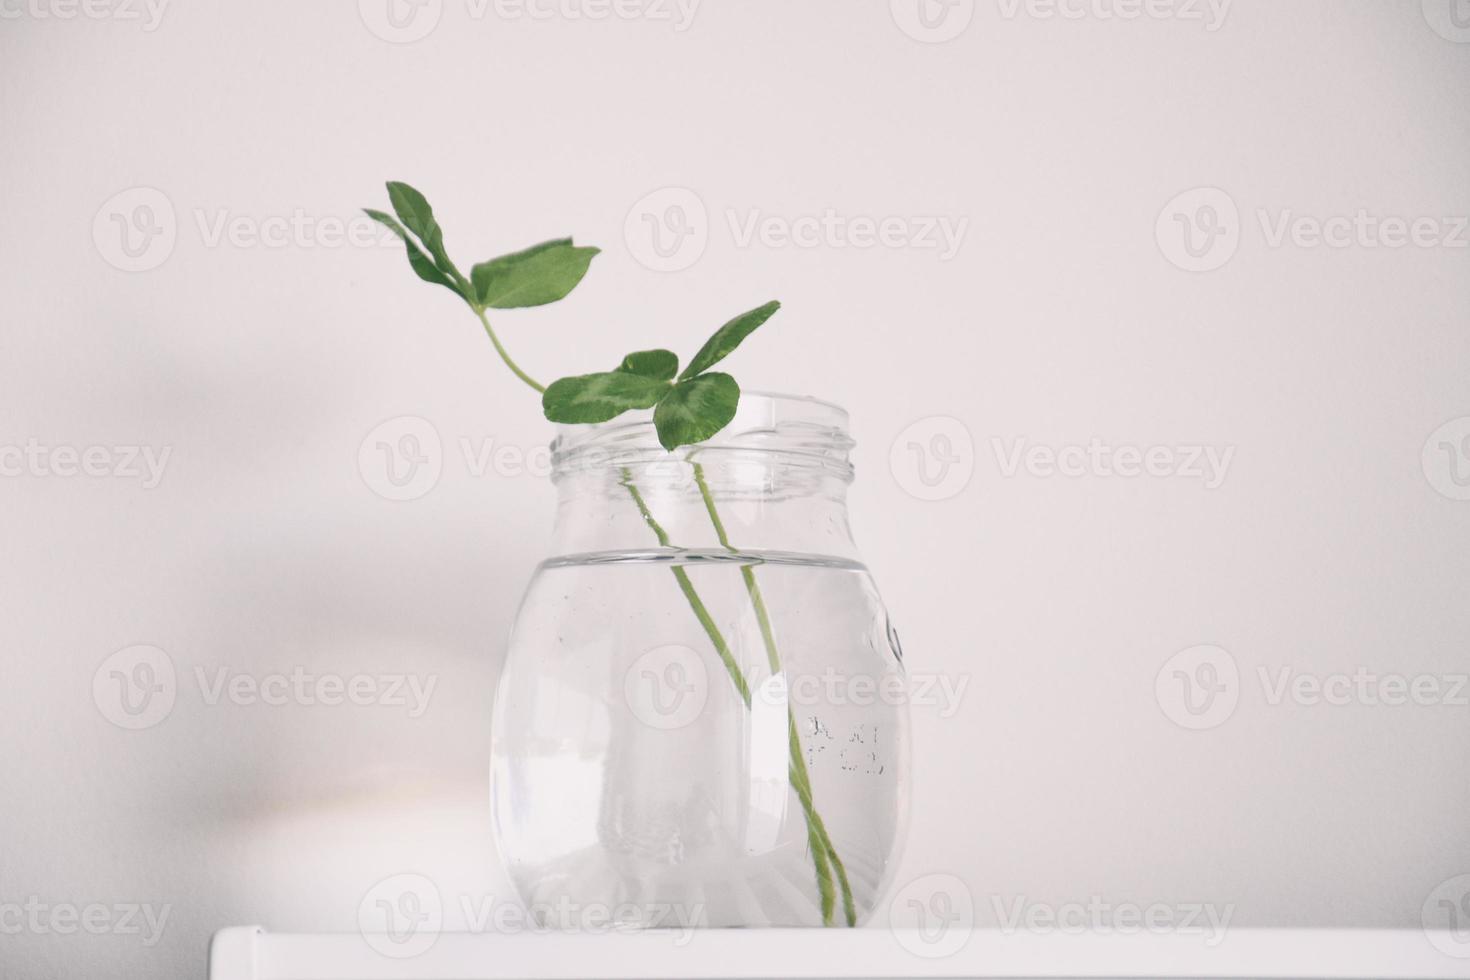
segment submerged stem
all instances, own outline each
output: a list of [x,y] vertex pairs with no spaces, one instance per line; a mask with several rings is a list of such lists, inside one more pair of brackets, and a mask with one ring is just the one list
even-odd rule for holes
[[[845,923],[849,926],[856,926],[855,906],[848,876],[814,803],[809,775],[793,713],[788,705],[789,779],[801,805],[808,830],[808,845],[816,871],[823,925],[832,925],[836,901],[836,891],[840,886]],[[712,644],[746,707],[751,707],[752,699],[749,684],[725,639],[685,570],[676,565],[671,570],[685,598]],[[780,673],[781,664],[769,615],[753,571],[749,566],[742,566],[742,576],[757,617],[771,673]],[[672,547],[668,533],[653,515],[627,467],[621,469],[621,484],[628,492],[640,514],[662,547]],[[730,551],[734,551],[707,484],[701,464],[693,463],[695,479],[721,545]]]
[[[814,803],[809,774],[794,716],[788,703],[788,718],[791,780],[796,789],[806,817],[823,905],[823,923],[830,923],[832,915],[832,883],[827,863],[836,871],[842,894],[845,920],[848,926],[856,925],[855,906],[847,874]],[[752,567],[742,564],[741,570],[746,589],[755,612],[767,656],[769,668],[773,675],[781,672],[781,663],[769,614]],[[708,485],[702,465],[691,461],[695,480],[720,544],[729,551],[735,552]]]
[[[676,565],[671,570],[692,610],[709,638],[732,680],[746,707],[750,708],[751,696],[749,686],[734,656],[685,570]],[[633,482],[630,471],[626,467],[621,470],[622,478],[621,483],[628,491],[644,520],[654,532],[660,544],[665,547],[671,546],[667,533],[651,513],[641,493]]]

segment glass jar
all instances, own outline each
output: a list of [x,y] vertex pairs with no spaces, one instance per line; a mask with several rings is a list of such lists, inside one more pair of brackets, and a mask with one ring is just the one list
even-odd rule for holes
[[519,892],[538,922],[550,926],[839,926],[860,924],[872,910],[892,869],[906,806],[907,718],[900,647],[877,590],[852,541],[844,497],[853,476],[845,410],[813,399],[746,393],[734,421],[711,441],[669,453],[660,448],[647,411],[593,426],[560,427],[553,446],[553,479],[559,494],[553,556],[538,567],[518,613],[496,699],[492,748],[492,805],[497,845]]

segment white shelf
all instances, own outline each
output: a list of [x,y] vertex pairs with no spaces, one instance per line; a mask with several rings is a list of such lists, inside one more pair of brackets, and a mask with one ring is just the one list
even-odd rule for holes
[[886,930],[705,930],[688,933],[657,931],[623,934],[442,933],[415,957],[398,957],[379,951],[393,946],[384,937],[353,934],[274,934],[252,926],[218,932],[211,947],[211,980],[579,980],[586,977],[607,980],[711,980],[715,978],[991,978],[1202,977],[1281,978],[1470,978],[1470,938],[1412,930],[1348,930],[1232,929],[1212,947],[1200,935],[1036,934],[977,930],[948,956],[919,955],[912,949],[932,954],[937,946],[920,935]]

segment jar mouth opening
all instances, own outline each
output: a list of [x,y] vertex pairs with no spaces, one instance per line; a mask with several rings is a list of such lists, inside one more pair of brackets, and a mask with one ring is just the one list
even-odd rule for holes
[[755,390],[742,392],[734,419],[711,439],[667,453],[658,442],[651,409],[631,411],[603,423],[571,425],[558,423],[551,447],[554,473],[610,465],[630,465],[696,456],[713,458],[731,452],[738,453],[787,456],[835,468],[850,480],[851,470],[848,455],[855,443],[848,433],[849,413],[837,404],[813,397]]

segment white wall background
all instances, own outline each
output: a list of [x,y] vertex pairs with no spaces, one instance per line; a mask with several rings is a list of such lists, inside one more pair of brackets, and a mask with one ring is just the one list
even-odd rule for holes
[[[39,463],[1,455],[0,906],[168,905],[162,936],[59,934],[47,918],[0,932],[5,976],[199,976],[210,932],[240,922],[293,931],[355,928],[359,899],[385,875],[428,874],[446,896],[510,896],[489,841],[485,801],[489,707],[510,616],[550,531],[550,486],[531,476],[470,472],[459,440],[529,449],[549,438],[533,398],[500,367],[471,317],[444,292],[412,280],[400,251],[336,244],[330,230],[401,177],[429,193],[464,264],[570,232],[607,250],[567,303],[500,318],[517,357],[542,377],[602,367],[636,345],[691,349],[727,315],[776,295],[787,307],[735,362],[747,385],[821,395],[850,407],[858,446],[857,531],[903,635],[911,668],[970,680],[957,714],[917,711],[912,832],[899,882],[952,873],[971,891],[980,923],[996,923],[995,901],[1232,905],[1234,924],[1416,927],[1433,888],[1470,868],[1469,708],[1449,695],[1470,635],[1470,384],[1470,232],[1470,11],[1446,2],[1157,3],[1133,20],[1123,0],[1072,2],[1065,17],[1040,2],[960,0],[928,35],[907,5],[704,1],[689,20],[593,19],[543,3],[548,20],[461,0],[430,0],[410,26],[433,29],[412,44],[384,40],[383,3],[170,3],[161,9],[0,0],[0,445],[38,448]],[[428,708],[209,703],[197,675],[262,678],[300,666],[320,675],[408,672],[438,680]],[[1005,474],[1015,440],[1056,448],[1106,444],[1233,449],[1225,477]],[[754,213],[786,223],[830,209],[841,218],[966,221],[957,249],[741,242],[738,229]],[[445,444],[439,484],[412,503],[385,501],[358,469],[358,447],[379,422],[408,414],[430,420]],[[178,672],[174,707],[157,725],[125,731],[92,680],[109,655],[141,643],[165,650]],[[1444,685],[1432,705],[1345,704],[1272,703],[1261,671],[1426,676]],[[647,193],[684,187],[705,209],[703,254],[677,274],[652,271],[624,220]],[[1154,678],[1175,653],[1218,644],[1234,713],[1197,732]],[[1423,219],[1424,246],[1387,247],[1374,229],[1329,248],[1275,229],[1362,212],[1376,218]],[[162,478],[70,476],[62,446],[169,450]],[[1180,224],[1228,201],[1201,272],[1187,271]],[[955,458],[941,500],[924,500],[910,441],[942,451]],[[115,215],[130,221],[144,271],[129,272]],[[275,248],[240,236],[302,218]]]

